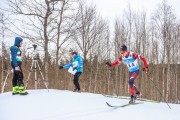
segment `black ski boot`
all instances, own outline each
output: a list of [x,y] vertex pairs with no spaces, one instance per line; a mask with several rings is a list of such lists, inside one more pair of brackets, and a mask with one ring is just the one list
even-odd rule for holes
[[135,102],[136,96],[132,95],[131,96],[131,100],[130,98],[129,104],[134,104]]

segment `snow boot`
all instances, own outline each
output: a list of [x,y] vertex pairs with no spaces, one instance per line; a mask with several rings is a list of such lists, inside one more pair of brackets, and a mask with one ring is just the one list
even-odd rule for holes
[[29,93],[25,90],[24,86],[19,86],[19,94],[22,95],[27,95]]
[[12,95],[20,94],[19,93],[19,86],[16,86],[12,88]]
[[135,102],[136,96],[132,95],[131,96],[131,100],[130,98],[129,104],[134,104]]

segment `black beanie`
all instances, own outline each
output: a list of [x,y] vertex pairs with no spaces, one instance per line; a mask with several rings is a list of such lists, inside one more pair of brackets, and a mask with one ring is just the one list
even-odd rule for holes
[[121,51],[127,51],[127,49],[126,45],[122,45],[120,48]]

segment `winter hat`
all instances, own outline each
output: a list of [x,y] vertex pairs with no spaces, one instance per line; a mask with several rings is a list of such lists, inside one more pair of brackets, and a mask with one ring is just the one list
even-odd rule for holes
[[122,45],[120,48],[120,51],[127,51],[127,46],[126,45]]

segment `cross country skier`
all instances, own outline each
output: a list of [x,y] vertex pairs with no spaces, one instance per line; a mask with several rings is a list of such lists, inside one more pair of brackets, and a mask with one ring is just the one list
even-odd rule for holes
[[66,69],[72,67],[73,71],[75,71],[74,77],[73,82],[74,80],[74,88],[73,92],[80,92],[79,78],[81,74],[83,71],[83,60],[81,56],[76,53],[78,52],[71,52],[71,57],[73,58],[72,62],[68,64],[63,66],[59,66],[59,69]]
[[18,94],[22,95],[26,95],[29,93],[25,90],[23,80],[23,72],[21,68],[22,60],[21,53],[22,55],[20,48],[18,48],[22,46],[22,43],[23,39],[19,37],[16,37],[15,39],[15,43],[13,47],[12,45],[10,49],[11,53],[11,65],[13,69],[14,73],[13,79],[12,82],[13,86],[12,91],[12,95]]
[[139,67],[138,62],[137,60],[139,59],[143,61],[144,65],[145,68],[142,69],[146,72],[148,72],[148,65],[146,60],[143,56],[136,54],[138,53],[132,52],[128,52],[127,49],[126,45],[122,45],[120,48],[121,55],[119,59],[113,63],[111,65],[108,61],[106,64],[111,67],[112,65],[112,67],[118,65],[121,61],[125,63],[127,65],[129,72],[129,81],[127,82],[129,82],[131,97],[131,101],[130,99],[129,103],[132,104],[134,103],[137,96],[140,96],[140,93],[136,87],[134,83],[135,79],[138,77],[139,73]]

